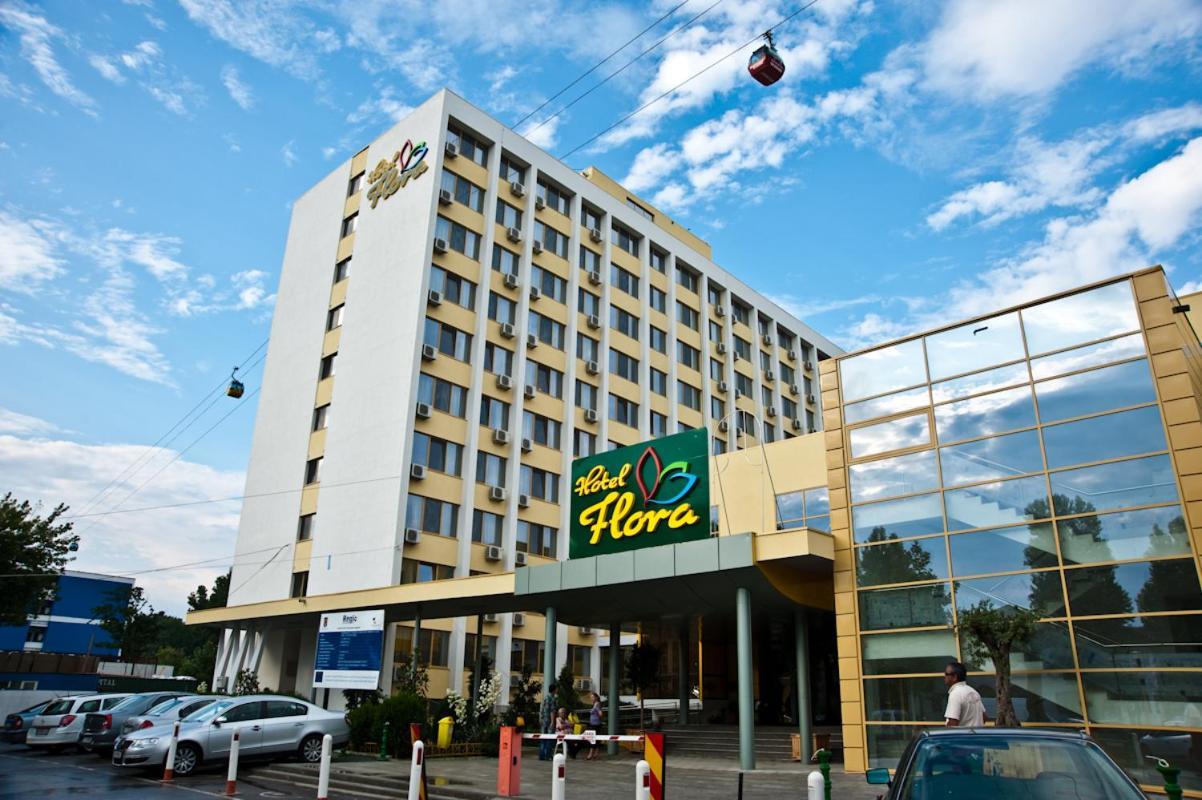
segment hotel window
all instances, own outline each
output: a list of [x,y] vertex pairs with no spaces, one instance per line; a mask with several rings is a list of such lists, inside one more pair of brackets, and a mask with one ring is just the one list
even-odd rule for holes
[[567,661],[572,665],[572,671],[574,675],[584,678],[588,678],[591,672],[590,668],[591,654],[592,650],[590,646],[584,645],[568,645]]
[[447,140],[456,146],[459,155],[465,157],[481,166],[487,166],[487,159],[489,147],[473,134],[463,130],[454,125],[448,125]]
[[760,352],[760,368],[765,371],[771,371],[773,362],[771,354],[762,350]]
[[495,222],[502,227],[520,229],[522,224],[522,211],[507,203],[502,200],[498,200],[496,208]]
[[492,263],[492,269],[501,273],[517,275],[519,270],[520,260],[519,255],[497,244],[494,243]]
[[611,243],[632,255],[637,257],[639,254],[639,237],[619,224],[613,223],[611,229]]
[[766,385],[761,385],[761,393],[762,405],[767,408],[773,406],[773,393],[772,388]]
[[478,260],[481,236],[465,227],[442,216],[437,216],[435,236],[447,242],[450,249],[460,253],[474,260]]
[[757,322],[760,336],[771,336],[772,326],[771,320],[763,316],[757,316]]
[[520,492],[541,500],[552,503],[559,503],[559,475],[549,471],[523,464],[520,469]]
[[652,268],[661,273],[666,273],[667,269],[667,254],[652,246],[650,253],[650,264]]
[[753,382],[751,378],[736,371],[735,376],[735,387],[738,394],[748,398],[752,398],[753,388]]
[[[466,633],[462,665],[465,671],[470,674],[474,667],[474,662],[477,644],[477,634]],[[485,635],[480,642],[481,654],[486,664],[496,664],[496,658],[498,637]]]
[[306,570],[304,571],[293,573],[290,594],[290,598],[301,598],[307,595],[308,578],[310,573]]
[[542,674],[542,667],[544,652],[542,641],[527,640],[514,637],[512,641],[511,648],[510,670],[514,672],[522,672],[525,666],[530,666],[532,674]]
[[639,363],[637,359],[614,348],[610,348],[609,355],[609,370],[611,374],[619,376],[633,382],[638,383]]
[[686,423],[682,421],[678,421],[677,426],[677,433],[686,432],[695,429],[695,426]]
[[735,414],[736,430],[740,433],[748,433],[752,435],[756,435],[756,420],[755,415],[751,412],[739,409],[736,409]]
[[723,328],[721,323],[711,320],[708,323],[708,337],[710,342],[717,343],[721,343],[723,340]]
[[328,426],[329,420],[330,404],[325,404],[315,409],[313,416],[312,427],[311,431],[325,430]]
[[657,352],[666,354],[668,345],[667,342],[667,333],[651,324],[649,328],[650,335],[649,339],[650,347]]
[[711,438],[711,455],[720,455],[726,453],[727,447],[725,440],[715,437]]
[[514,301],[495,292],[490,292],[487,313],[489,319],[498,323],[515,325],[517,305]]
[[457,536],[459,505],[436,499],[410,494],[407,501],[406,518],[405,527],[433,534],[453,538]]
[[660,312],[666,314],[666,308],[667,296],[665,292],[651,285],[649,289],[650,305],[652,309]]
[[573,456],[577,458],[593,455],[596,451],[596,435],[580,429],[574,430],[574,441]]
[[[436,667],[447,667],[449,662],[449,633],[422,627],[418,638],[417,657],[418,663]],[[413,628],[398,625],[394,654],[395,662],[408,664],[413,648]],[[418,581],[416,574],[410,576],[413,580],[407,580],[402,576],[402,583]],[[402,667],[395,667],[398,676]]]
[[809,431],[816,429],[816,420],[814,412],[807,409],[805,412],[805,418],[806,430]]
[[794,349],[795,335],[790,332],[777,328],[777,336],[781,349],[786,351]]
[[778,363],[781,382],[787,385],[795,384],[796,380],[796,373],[792,366],[784,363]]
[[544,249],[567,260],[568,237],[554,228],[536,219],[534,225],[534,239],[543,245]]
[[516,550],[546,557],[553,558],[557,557],[557,529],[549,526],[523,521],[519,521],[517,527]]
[[582,333],[578,333],[577,338],[577,357],[585,361],[599,361],[599,345],[598,341]]
[[319,372],[319,380],[323,380],[335,376],[335,364],[337,353],[333,353],[322,358],[320,363]]
[[504,520],[503,516],[479,510],[474,510],[473,515],[472,540],[477,543],[500,546],[503,540],[503,528]]
[[444,473],[456,477],[461,476],[463,445],[418,432],[414,434],[413,463],[424,466],[430,470]]
[[578,288],[578,311],[583,314],[591,316],[594,315],[599,316],[600,308],[600,298],[596,295],[582,288]]
[[668,375],[660,370],[651,367],[649,373],[650,377],[649,384],[651,392],[663,396],[667,396],[668,391],[667,389]]
[[734,319],[741,324],[749,326],[750,322],[750,308],[738,300],[733,300],[731,312]]
[[650,415],[650,433],[651,437],[656,438],[664,436],[667,434],[668,419],[666,415],[651,410]]
[[720,421],[724,419],[726,415],[725,408],[725,402],[721,399],[717,397],[710,397],[710,404],[711,402],[710,414],[711,418],[716,421]]
[[348,257],[336,263],[334,273],[333,282],[337,283],[348,278],[352,257],[348,255]]
[[482,212],[484,199],[484,190],[466,179],[448,170],[444,169],[442,176],[441,189],[448,191],[457,202],[477,212]]
[[639,295],[639,278],[633,274],[615,264],[611,264],[610,279],[611,285],[637,299]]
[[347,198],[360,193],[364,176],[364,173],[359,173],[350,179],[348,185]]
[[355,232],[357,228],[358,212],[343,220],[341,227],[341,237],[345,237]]
[[424,335],[424,343],[435,347],[439,352],[461,361],[468,361],[471,349],[472,335],[434,319],[427,318],[425,322]]
[[298,521],[297,536],[297,541],[305,541],[311,539],[315,528],[315,520],[316,516],[315,513],[300,516]]
[[500,177],[503,181],[510,182],[525,183],[526,171],[526,167],[513,160],[511,157],[506,154],[500,158]]
[[695,309],[679,301],[677,303],[677,319],[680,323],[693,330],[698,330],[700,317],[699,312]]
[[504,487],[506,482],[507,458],[482,451],[477,454],[476,475],[476,482],[491,486]]
[[512,376],[513,352],[499,345],[490,342],[485,344],[484,361],[484,369],[496,375]]
[[813,383],[811,377],[805,377],[803,382],[804,386],[804,393],[808,396],[813,394]]
[[482,395],[481,399],[479,419],[480,425],[496,430],[508,430],[509,426],[510,404],[504,401],[487,395]]
[[470,310],[474,308],[476,287],[475,283],[432,264],[431,273],[430,288],[441,293],[445,301],[450,302]]
[[531,271],[531,283],[533,287],[539,288],[543,296],[560,303],[566,303],[567,282],[561,277],[535,264]]
[[304,482],[306,485],[316,483],[320,481],[321,466],[323,460],[321,456],[307,461],[305,471]]
[[341,327],[342,323],[345,304],[341,304],[328,311],[327,315],[326,332],[331,331],[339,327]]
[[823,531],[829,531],[829,496],[826,486],[810,489],[779,494],[776,496],[777,530],[803,526]]
[[629,197],[626,200],[626,205],[637,212],[641,216],[649,220],[654,221],[654,214],[636,201]]
[[781,401],[782,411],[782,416],[786,419],[799,419],[798,412],[798,408],[796,402],[786,397],[782,397]]
[[580,247],[580,268],[587,272],[595,272],[600,273],[601,255],[582,245]]
[[638,404],[627,399],[611,393],[609,397],[609,420],[637,428],[638,426]]
[[558,399],[562,399],[563,373],[556,369],[532,360],[526,360],[526,385],[533,386],[539,391]]
[[586,205],[582,205],[582,225],[586,228],[592,230],[598,230],[602,227],[603,213]]
[[776,441],[776,429],[774,425],[770,423],[764,423],[763,427],[764,431],[763,440],[766,443],[770,443]]
[[638,318],[624,310],[615,306],[610,306],[610,327],[632,338],[638,339]]
[[563,190],[549,184],[540,179],[537,184],[536,191],[536,196],[542,199],[547,207],[553,209],[566,216],[570,213],[570,195]]
[[[408,584],[450,579],[454,577],[454,566],[417,561],[406,558],[402,562],[400,580],[400,584]],[[441,638],[445,640],[447,633],[439,631],[429,631],[432,633],[441,634]],[[443,645],[441,657],[445,663],[445,646]],[[422,630],[419,640],[425,636],[428,630]],[[446,663],[433,665],[445,667]],[[419,648],[419,657],[422,652]]]
[[465,416],[466,402],[468,392],[466,388],[443,379],[423,373],[419,375],[418,402],[424,403],[439,411],[461,418]]
[[577,380],[575,390],[575,403],[577,407],[587,410],[596,410],[597,406],[597,399],[598,391],[597,387],[584,381]]
[[700,370],[700,350],[678,340],[677,345],[677,359],[679,363],[696,370]]
[[540,341],[560,350],[564,350],[565,325],[534,311],[530,311],[528,319],[528,330]]
[[699,275],[690,268],[682,265],[677,265],[677,283],[684,288],[697,294],[699,282]]
[[733,343],[735,355],[739,358],[749,361],[751,360],[751,343],[738,336],[733,336]]
[[701,393],[700,389],[682,381],[678,381],[678,402],[694,410],[700,411],[701,407]]
[[558,421],[529,411],[523,411],[523,437],[529,439],[535,443],[557,450],[561,447],[562,424]]
[[711,282],[707,284],[707,299],[710,304],[716,306],[721,306],[723,297],[723,289],[719,286]]

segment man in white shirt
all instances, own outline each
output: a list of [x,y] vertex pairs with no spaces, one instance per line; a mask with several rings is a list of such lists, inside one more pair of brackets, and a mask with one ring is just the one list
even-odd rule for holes
[[950,662],[945,668],[944,677],[948,690],[948,700],[944,716],[948,727],[984,727],[986,720],[984,707],[979,693],[966,683],[966,668],[961,662]]

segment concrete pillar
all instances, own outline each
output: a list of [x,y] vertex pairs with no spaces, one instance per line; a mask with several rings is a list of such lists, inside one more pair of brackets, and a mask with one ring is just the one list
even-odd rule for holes
[[744,587],[738,587],[736,594],[736,631],[739,737],[739,747],[740,765],[743,770],[755,770],[753,668],[750,590]]
[[691,688],[690,669],[691,655],[689,647],[689,621],[687,617],[680,623],[679,634],[680,671],[678,682],[679,686],[678,699],[678,723],[688,725],[691,699]]
[[544,691],[550,687],[556,680],[557,631],[556,612],[555,607],[547,607],[545,614],[544,660],[543,668],[544,682]]
[[[619,694],[621,663],[621,628],[619,623],[611,623],[609,631],[609,654],[608,707],[608,734],[612,736],[620,734],[619,727],[619,721],[620,699]],[[608,743],[607,750],[611,756],[617,755],[618,749],[618,743],[612,741]]]
[[419,644],[421,629],[421,623],[422,619],[420,606],[415,611],[411,643],[410,662],[410,669],[415,670],[418,662],[419,654]]
[[812,727],[812,710],[810,688],[808,626],[807,612],[803,609],[796,609],[795,614],[795,660],[797,707],[797,718],[799,728],[801,763],[806,764],[811,759]]

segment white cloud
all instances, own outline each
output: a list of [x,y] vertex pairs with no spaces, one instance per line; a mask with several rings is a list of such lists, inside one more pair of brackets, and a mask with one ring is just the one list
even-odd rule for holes
[[367,98],[353,111],[347,116],[346,121],[352,124],[358,124],[374,120],[380,117],[384,117],[394,122],[398,122],[412,113],[414,107],[400,100],[397,90],[392,86],[384,86],[376,96]]
[[1202,105],[1196,102],[1191,102],[1182,106],[1146,113],[1123,126],[1123,136],[1134,143],[1158,141],[1165,138],[1178,135],[1202,128]]
[[1202,292],[1202,281],[1198,280],[1190,280],[1176,288],[1176,293],[1181,296]]
[[0,406],[0,434],[8,434],[22,436],[30,436],[60,432],[60,428],[55,424],[37,417],[23,414]]
[[18,33],[21,52],[43,82],[52,92],[91,116],[97,116],[96,105],[92,98],[74,85],[68,73],[57,60],[51,40],[63,38],[62,30],[36,14],[28,7],[21,3],[0,5],[0,24]]
[[654,187],[676,170],[681,162],[680,154],[664,142],[640,150],[622,184],[634,192],[641,192]]
[[89,63],[106,79],[114,83],[120,84],[125,82],[125,78],[118,67],[107,58],[97,54],[95,54],[89,57]]
[[53,279],[63,272],[64,263],[55,253],[52,231],[48,231],[44,220],[22,220],[0,209],[0,287],[13,291],[32,293],[43,283]]
[[296,163],[297,157],[294,151],[294,146],[295,140],[290,140],[281,147],[281,156],[286,166],[291,167]]
[[236,68],[232,65],[225,65],[221,71],[221,80],[233,100],[244,110],[251,110],[255,104],[255,99],[251,87],[241,81]]
[[878,303],[882,299],[877,295],[869,295],[840,299],[809,299],[790,294],[783,294],[767,293],[766,297],[799,319],[806,320],[822,314],[868,304]]
[[154,41],[143,41],[132,50],[121,54],[119,58],[122,64],[128,69],[135,72],[141,72],[160,60],[162,53],[161,49]]
[[282,68],[297,77],[307,79],[317,77],[320,72],[314,51],[327,52],[330,43],[328,33],[316,29],[315,25],[289,0],[179,0],[192,22],[209,30],[212,35],[239,50],[270,65]]
[[560,116],[551,120],[540,123],[532,120],[518,132],[534,145],[546,149],[553,147],[558,142],[558,128],[564,117]]

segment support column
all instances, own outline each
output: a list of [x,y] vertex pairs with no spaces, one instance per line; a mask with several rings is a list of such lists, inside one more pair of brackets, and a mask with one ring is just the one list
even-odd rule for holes
[[556,637],[557,632],[556,611],[554,607],[547,607],[545,614],[544,659],[543,670],[544,680],[543,684],[545,692],[556,680],[556,668],[555,670],[557,648]]
[[470,695],[473,710],[476,706],[480,690],[483,661],[484,615],[478,613],[476,621],[476,640],[475,651],[473,655],[473,664]]
[[679,642],[680,664],[678,700],[678,724],[688,724],[690,711],[691,693],[690,667],[691,657],[689,646],[689,620],[687,616],[680,624],[679,633]]
[[420,606],[416,608],[413,624],[413,632],[411,641],[410,664],[410,670],[415,671],[417,667],[419,652],[419,644],[421,629],[421,623],[422,619]]
[[[611,623],[609,631],[609,646],[608,717],[608,734],[612,736],[619,735],[619,719],[620,701],[619,694],[621,663],[621,627],[619,623]],[[619,744],[615,741],[608,742],[607,750],[610,756],[617,755]]]
[[750,590],[744,587],[738,587],[736,594],[736,633],[737,663],[739,748],[740,764],[743,770],[755,770],[754,733],[754,705]]
[[812,739],[812,716],[808,629],[808,615],[804,609],[796,609],[795,614],[795,660],[797,711],[797,717],[799,729],[801,763],[806,764],[810,762]]

